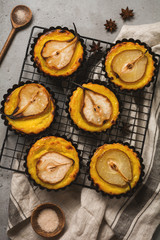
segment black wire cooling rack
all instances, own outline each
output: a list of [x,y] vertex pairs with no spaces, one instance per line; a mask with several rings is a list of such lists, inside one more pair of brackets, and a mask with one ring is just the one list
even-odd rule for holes
[[[112,44],[108,42],[81,36],[86,46],[87,55],[85,65],[74,75],[65,79],[59,79],[47,77],[40,73],[33,66],[30,53],[32,44],[34,43],[34,39],[45,29],[41,27],[35,26],[31,32],[19,80],[19,82],[34,81],[42,83],[53,91],[57,100],[58,110],[58,116],[56,116],[55,121],[49,129],[47,134],[53,134],[60,133],[60,135],[64,135],[68,138],[72,139],[73,143],[77,144],[77,148],[81,151],[82,166],[78,177],[74,183],[78,185],[94,188],[91,182],[88,178],[87,164],[90,156],[95,148],[107,142],[116,141],[128,142],[132,146],[141,154],[142,154],[151,109],[158,72],[156,74],[154,82],[151,82],[150,86],[138,91],[120,91],[118,87],[111,86],[116,95],[118,94],[120,98],[121,112],[116,124],[110,129],[105,132],[99,133],[90,133],[77,129],[70,120],[66,111],[66,104],[68,95],[70,95],[74,86],[72,82],[77,80],[80,82],[98,80],[109,84],[108,79],[107,80],[103,71],[102,59],[107,48],[109,48]],[[7,129],[0,155],[0,168],[7,169],[21,173],[25,173],[24,162],[24,156],[26,155],[26,151],[29,147],[34,138],[19,136],[14,133],[14,132]],[[93,41],[97,43],[99,41],[102,48],[102,52],[92,53],[89,51]],[[160,66],[160,55],[156,55],[158,66]]]

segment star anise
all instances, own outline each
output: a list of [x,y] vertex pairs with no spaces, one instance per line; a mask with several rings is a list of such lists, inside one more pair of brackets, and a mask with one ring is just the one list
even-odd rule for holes
[[110,31],[111,33],[115,31],[117,29],[117,25],[114,20],[113,22],[111,18],[110,20],[106,20],[106,24],[104,24],[105,27],[107,31]]
[[122,126],[120,126],[120,130],[122,134],[126,135],[130,133],[131,132],[130,127],[132,125],[126,122],[122,122]]
[[132,18],[134,15],[133,10],[131,10],[127,7],[126,9],[121,9],[121,13],[120,14],[124,21],[125,20]]
[[100,47],[100,41],[97,42],[99,43],[95,43],[95,42],[94,40],[92,45],[90,45],[91,50],[90,48],[89,52],[92,52],[101,51],[102,47]]

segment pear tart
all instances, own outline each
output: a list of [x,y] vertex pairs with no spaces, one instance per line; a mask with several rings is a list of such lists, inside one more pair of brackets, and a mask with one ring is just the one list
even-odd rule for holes
[[34,46],[34,50],[30,52],[33,54],[33,60],[41,71],[46,74],[52,76],[61,77],[61,76],[65,77],[70,75],[78,69],[81,64],[83,60],[84,50],[82,44],[82,39],[81,41],[75,27],[75,32],[66,28],[62,28],[58,27],[46,32],[40,36]]
[[114,143],[112,144],[105,144],[97,149],[91,159],[90,166],[90,174],[91,178],[96,186],[105,193],[112,195],[120,195],[132,190],[137,184],[139,182],[142,171],[142,165],[139,157],[136,152],[134,152],[129,146],[118,143]]
[[109,128],[114,124],[115,124],[117,118],[119,114],[119,103],[114,93],[103,85],[88,83],[89,84],[84,84],[76,89],[73,93],[73,94],[70,98],[69,106],[69,110],[70,116],[74,123],[80,128],[86,131],[93,132],[99,132],[104,131]]
[[54,136],[48,136],[42,138],[34,143],[30,149],[26,158],[26,163],[28,172],[33,180],[38,184],[48,189],[59,189],[65,187],[75,180],[76,176],[79,171],[79,159],[77,151],[71,143],[63,138]]
[[131,41],[127,40],[129,41],[121,41],[123,42],[118,41],[118,43],[113,46],[108,52],[105,61],[105,70],[107,74],[110,79],[114,84],[119,86],[122,89],[135,90],[140,89],[147,85],[152,79],[153,75],[154,77],[155,63],[153,58],[153,54],[150,49],[146,44],[143,44],[138,41]]
[[54,118],[55,110],[55,101],[51,95],[45,87],[37,83],[27,83],[12,89],[10,94],[9,94],[4,102],[3,113],[4,118],[7,120],[8,124],[12,130],[14,130],[23,134],[37,134],[43,131],[50,126]]

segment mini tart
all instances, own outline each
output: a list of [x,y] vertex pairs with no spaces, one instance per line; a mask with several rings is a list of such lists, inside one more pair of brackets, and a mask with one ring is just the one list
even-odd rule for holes
[[[7,97],[4,102],[4,108],[2,108],[4,113],[4,117],[2,113],[2,116],[8,121],[5,121],[9,126],[11,130],[15,130],[17,133],[26,134],[37,134],[43,131],[50,126],[54,118],[55,112],[55,101],[52,97],[51,95],[45,87],[40,84],[34,83],[27,83],[20,86],[15,87],[17,88],[12,89],[10,94]],[[30,87],[34,86],[38,87],[37,86],[45,92],[46,96],[48,96],[48,104],[44,110],[44,111],[36,115],[32,115],[27,117],[22,117],[15,119],[9,116],[13,114],[17,107],[17,106],[19,99],[20,91],[26,86],[30,86]]]
[[[97,149],[91,159],[90,166],[90,176],[94,183],[98,188],[100,190],[110,195],[121,195],[126,193],[135,187],[139,181],[141,176],[142,168],[139,157],[138,157],[137,153],[127,146],[119,143],[114,143],[112,144],[105,144]],[[109,154],[107,160],[107,157],[102,160],[107,161],[108,165],[108,161],[113,160],[113,162],[115,161],[113,157],[109,158],[114,151],[117,151],[121,154],[116,154],[116,157],[114,158],[119,157],[122,153],[124,158],[125,155],[125,158],[129,159],[130,165],[131,177],[129,181],[129,184],[126,183],[126,184],[122,186],[114,184],[111,184],[108,180],[106,181],[100,176],[102,168],[98,168],[98,162],[101,157],[105,155],[102,154]],[[114,175],[116,172],[114,171],[112,176],[111,181],[113,181]],[[125,167],[127,163],[123,163]],[[105,169],[106,166],[103,165]],[[107,172],[104,173],[107,175]],[[119,180],[118,183],[119,185]],[[130,183],[130,188],[129,186]]]
[[[105,60],[105,70],[107,74],[107,75],[113,83],[121,88],[121,89],[134,90],[140,89],[149,84],[149,83],[154,75],[155,66],[155,63],[153,59],[153,54],[150,49],[147,45],[142,43],[138,40],[136,41],[132,39],[121,41],[120,41],[111,48],[107,53]],[[129,79],[128,74],[124,79],[124,75],[122,77],[114,70],[116,69],[117,71],[117,65],[121,64],[121,60],[119,57],[119,61],[116,62],[115,59],[119,56],[125,53],[125,50],[127,54],[132,54],[136,52],[146,58],[142,60],[142,58],[137,61],[138,65],[137,64],[138,68],[140,66],[141,70],[140,71],[138,70],[140,74],[139,77],[137,75],[137,81],[135,76],[134,82],[133,80],[127,80]],[[129,61],[133,63],[134,59]],[[123,64],[126,66],[128,62]],[[141,66],[139,64],[141,60]],[[124,66],[122,70],[123,72],[124,70]],[[145,60],[144,64],[142,61]],[[125,74],[123,73],[125,72],[121,73],[122,74]]]
[[[38,184],[48,189],[58,189],[66,187],[68,185],[75,180],[76,176],[79,171],[79,159],[78,154],[72,143],[60,137],[52,136],[46,136],[48,137],[44,137],[37,141],[33,144],[29,151],[26,159],[27,161],[26,165],[27,165],[28,172],[33,180]],[[47,181],[43,181],[40,177],[39,179],[37,167],[41,157],[49,153],[55,153],[72,160],[73,162],[69,169],[62,180],[54,184]]]
[[84,51],[81,40],[79,38],[77,34],[78,39],[73,55],[70,61],[66,66],[61,69],[56,69],[55,67],[51,67],[47,64],[46,59],[42,56],[44,47],[46,47],[49,42],[54,41],[64,42],[73,39],[75,36],[73,31],[66,28],[62,28],[58,27],[56,28],[48,31],[41,35],[37,40],[37,41],[34,46],[34,50],[30,52],[33,54],[33,60],[36,64],[39,70],[48,75],[56,77],[65,77],[70,75],[76,71],[78,69],[82,62],[84,57]]
[[93,132],[99,132],[104,131],[109,128],[114,124],[115,124],[117,118],[119,114],[119,103],[114,93],[103,85],[102,85],[90,83],[86,84],[83,84],[82,87],[89,89],[90,89],[95,93],[107,98],[110,103],[111,109],[111,113],[109,118],[100,125],[99,126],[88,122],[86,118],[82,112],[82,109],[84,105],[83,101],[84,97],[84,93],[85,93],[83,89],[79,87],[74,91],[72,96],[70,98],[69,106],[69,110],[70,116],[74,123],[80,128],[86,131]]

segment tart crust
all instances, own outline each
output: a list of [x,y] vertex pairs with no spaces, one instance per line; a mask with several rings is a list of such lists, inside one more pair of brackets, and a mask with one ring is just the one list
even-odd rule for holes
[[98,93],[108,98],[112,106],[112,113],[110,119],[107,120],[102,126],[98,126],[91,124],[88,123],[83,116],[81,112],[83,97],[84,92],[82,88],[78,87],[73,93],[73,94],[70,99],[69,106],[69,110],[70,116],[74,123],[80,128],[86,131],[93,132],[99,132],[104,131],[109,128],[114,124],[115,124],[117,118],[119,114],[119,103],[114,93],[110,90],[104,86],[102,85],[90,83],[86,84],[83,84],[82,86],[92,90],[96,93]]
[[[66,187],[68,185],[75,180],[76,176],[79,171],[79,159],[77,151],[71,143],[63,138],[54,136],[48,136],[42,138],[34,143],[30,149],[28,154],[27,157],[27,164],[28,172],[33,180],[38,184],[48,189],[58,189]],[[42,155],[43,155],[49,152],[55,152],[67,157],[68,158],[72,159],[74,162],[65,176],[60,182],[53,184],[49,184],[51,183],[43,182],[39,177],[38,179],[36,165]]]
[[51,31],[49,31],[43,34],[37,41],[34,48],[34,54],[33,52],[34,57],[34,61],[40,70],[46,74],[52,76],[57,76],[55,77],[61,76],[65,77],[70,75],[77,70],[83,60],[83,58],[84,52],[83,47],[80,41],[78,41],[73,55],[71,60],[67,66],[59,70],[55,69],[57,68],[52,68],[52,69],[48,67],[45,60],[42,56],[41,54],[44,46],[46,43],[47,42],[52,40],[61,41],[66,41],[72,39],[74,36],[74,34],[68,30],[59,28],[58,28]]
[[[135,90],[140,89],[147,85],[152,79],[152,78],[154,75],[154,70],[155,70],[153,57],[150,53],[150,51],[145,52],[148,50],[145,46],[133,41],[134,42],[125,41],[121,41],[123,42],[118,43],[110,49],[108,53],[107,54],[105,61],[105,70],[108,76],[113,83],[118,86],[122,89]],[[118,77],[117,76],[113,71],[112,68],[112,62],[114,57],[118,54],[123,51],[130,50],[137,50],[135,49],[142,51],[140,52],[145,53],[146,58],[147,56],[148,62],[146,68],[146,70],[142,78],[135,82],[131,83],[125,82]]]
[[116,149],[120,150],[126,154],[130,160],[131,167],[132,171],[132,179],[130,182],[131,189],[133,189],[137,184],[140,178],[141,172],[141,165],[140,160],[136,152],[135,153],[132,149],[125,145],[118,143],[114,143],[112,144],[105,144],[97,149],[91,159],[90,166],[90,176],[96,186],[98,186],[99,190],[101,190],[106,193],[110,195],[120,195],[130,191],[130,189],[128,185],[126,183],[126,186],[122,187],[115,185],[109,183],[103,180],[99,175],[96,168],[96,164],[99,157],[100,156],[105,152],[111,149]]
[[[40,114],[33,116],[20,118],[18,119],[12,119],[6,116],[7,121],[8,119],[8,125],[13,129],[11,130],[16,130],[16,132],[19,132],[23,134],[37,134],[43,131],[50,126],[54,118],[55,110],[55,102],[54,100],[47,90],[42,85],[35,83],[30,83],[32,84],[36,84],[44,88],[48,95],[50,100],[48,105],[46,109]],[[25,85],[18,87],[14,90],[11,93],[7,98],[4,104],[4,112],[7,116],[8,115],[12,114],[15,109],[17,105],[18,100],[18,96],[20,91],[26,84]]]

